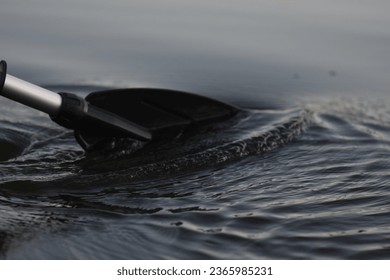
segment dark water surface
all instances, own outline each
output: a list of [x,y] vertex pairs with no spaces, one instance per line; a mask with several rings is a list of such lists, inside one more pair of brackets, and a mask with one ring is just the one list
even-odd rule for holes
[[1,57],[7,60],[11,74],[57,91],[67,91],[83,95],[99,89],[145,86],[185,90],[221,99],[242,107],[243,111],[234,118],[211,129],[166,145],[138,150],[138,143],[122,143],[112,152],[85,154],[75,141],[72,132],[59,127],[45,115],[3,98],[0,103],[0,257],[10,259],[302,259],[390,259],[390,109],[389,90],[390,56],[389,4],[385,1],[296,1],[292,4],[279,1],[187,1],[164,0],[152,6],[141,1],[70,1],[52,4],[46,0],[26,2],[14,0],[4,2],[0,11]]

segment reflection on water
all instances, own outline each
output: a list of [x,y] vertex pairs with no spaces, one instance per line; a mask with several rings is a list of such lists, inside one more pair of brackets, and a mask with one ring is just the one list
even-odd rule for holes
[[2,98],[0,105],[0,258],[108,259],[136,258],[151,259],[184,258],[367,259],[390,258],[388,166],[389,145],[388,54],[389,37],[387,1],[314,1],[301,0],[290,3],[279,1],[191,1],[165,0],[153,5],[140,1],[69,1],[53,4],[46,0],[25,3],[20,0],[5,0],[0,11],[1,58],[8,61],[10,73],[27,80],[45,85],[56,91],[74,92],[83,95],[106,87],[162,87],[193,92],[220,98],[246,108],[237,118],[211,130],[177,142],[131,154],[128,141],[110,153],[85,154],[73,139],[72,133],[51,122],[47,116]]
[[[245,97],[259,94],[314,93],[366,92],[370,90],[371,94],[388,92],[387,75],[390,71],[387,61],[390,32],[387,27],[389,3],[383,0],[353,2],[349,0],[314,1],[302,0],[292,3],[277,1],[193,1],[164,0],[152,5],[143,1],[70,1],[55,3],[45,0],[29,2],[19,0],[5,1],[0,12],[2,39],[0,43],[1,56],[9,61],[10,71],[41,83],[55,83],[111,80],[117,83],[137,84],[195,91],[221,95],[234,95],[239,93]],[[336,77],[328,73],[337,73]]]

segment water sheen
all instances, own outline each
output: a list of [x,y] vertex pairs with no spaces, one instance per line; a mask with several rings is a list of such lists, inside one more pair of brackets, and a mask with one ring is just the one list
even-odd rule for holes
[[12,258],[387,258],[390,250],[382,242],[390,233],[388,204],[390,195],[388,185],[389,130],[390,116],[385,102],[363,102],[356,100],[338,100],[331,102],[308,103],[300,108],[259,110],[248,109],[220,128],[205,132],[171,145],[132,152],[132,144],[123,143],[108,155],[100,154],[85,155],[76,144],[71,133],[53,124],[28,126],[1,121],[2,131],[2,151],[10,145],[12,152],[2,154],[1,171],[0,208],[1,214],[0,241],[3,257]]
[[142,1],[70,1],[52,4],[46,0],[38,0],[31,3],[13,0],[4,2],[0,11],[1,53],[8,62],[10,73],[53,90],[71,92],[83,95],[101,89],[143,86],[183,90],[217,98],[243,108],[242,112],[230,120],[163,145],[144,145],[137,141],[121,140],[112,143],[112,150],[85,154],[73,138],[73,133],[53,123],[46,115],[2,98],[0,104],[0,258],[13,259],[390,259],[390,188],[389,184],[390,132],[390,117],[388,48],[390,41],[388,1],[300,0],[292,4],[275,1],[191,1],[164,0],[151,6]]

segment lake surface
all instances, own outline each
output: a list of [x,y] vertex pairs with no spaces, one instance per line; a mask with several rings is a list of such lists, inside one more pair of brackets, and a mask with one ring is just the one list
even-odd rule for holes
[[162,146],[133,153],[132,146],[125,145],[110,152],[86,154],[73,138],[73,133],[57,125],[44,114],[2,98],[0,104],[0,258],[8,259],[390,259],[390,79],[390,33],[389,2],[384,0],[358,1],[345,0],[311,1],[192,1],[164,0],[153,4],[142,1],[69,1],[63,2],[5,0],[0,11],[1,59],[7,60],[9,73],[52,90],[72,92],[84,96],[93,91],[112,88],[147,87],[183,90],[219,99],[242,108],[242,112],[211,130]]

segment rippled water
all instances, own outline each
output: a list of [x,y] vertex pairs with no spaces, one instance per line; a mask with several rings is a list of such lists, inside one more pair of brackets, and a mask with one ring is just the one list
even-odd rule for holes
[[[85,154],[75,141],[72,132],[59,127],[45,115],[2,98],[0,107],[0,258],[12,259],[271,259],[390,259],[390,189],[389,185],[390,115],[387,50],[390,33],[384,26],[390,21],[383,12],[388,4],[382,1],[351,3],[347,1],[319,1],[321,9],[309,1],[302,0],[294,5],[263,1],[242,5],[227,1],[223,7],[216,1],[181,4],[172,0],[153,8],[139,1],[113,1],[104,24],[98,20],[107,7],[101,2],[92,10],[87,1],[50,5],[44,0],[37,1],[41,6],[18,6],[19,0],[6,3],[0,12],[0,30],[4,36],[0,46],[11,73],[56,91],[68,91],[83,95],[99,89],[145,85],[185,90],[218,98],[244,108],[236,117],[190,137],[160,146],[147,146],[141,149],[138,142],[121,141],[113,151]],[[128,28],[118,28],[125,23]]]

